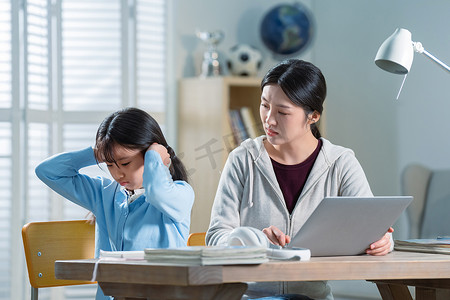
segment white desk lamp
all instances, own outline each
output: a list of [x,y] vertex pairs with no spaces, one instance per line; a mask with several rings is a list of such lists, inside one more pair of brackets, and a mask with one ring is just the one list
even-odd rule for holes
[[414,52],[422,53],[441,67],[448,72],[450,72],[450,67],[425,50],[420,42],[413,42],[411,38],[411,32],[402,28],[397,28],[393,34],[384,41],[378,50],[375,59],[375,64],[382,69],[389,72],[397,74],[404,74],[405,76],[397,96],[397,100],[406,78],[406,75],[410,70],[413,60]]
[[425,55],[448,72],[450,72],[450,67],[425,50],[420,42],[413,42],[411,38],[411,32],[402,28],[397,28],[394,33],[383,42],[378,51],[375,60],[376,65],[382,69],[395,74],[407,74],[409,71],[412,64],[414,51]]

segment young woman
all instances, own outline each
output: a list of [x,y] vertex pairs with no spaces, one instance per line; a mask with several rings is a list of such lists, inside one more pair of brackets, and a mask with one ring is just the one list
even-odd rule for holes
[[[253,140],[248,139],[230,153],[221,176],[212,211],[210,226],[206,235],[207,244],[212,245],[226,244],[231,229],[241,226],[249,226],[262,230],[272,243],[283,246],[290,242],[290,237],[296,234],[324,197],[331,196],[373,196],[365,175],[352,150],[335,145],[321,137],[316,125],[321,116],[326,95],[326,82],[320,70],[312,64],[301,60],[291,59],[282,62],[271,69],[262,80],[262,90],[260,116],[266,134]],[[247,296],[255,295],[300,294],[315,299],[333,299],[329,285],[325,282],[277,282],[250,284]],[[391,228],[390,230],[385,236],[372,244],[366,252],[372,255],[383,255],[392,250]],[[276,299],[292,299],[287,297]]]
[[[167,143],[157,122],[147,112],[134,108],[125,108],[110,115],[101,124],[97,131],[95,149],[90,147],[82,150],[56,155],[42,162],[36,169],[37,176],[52,189],[64,197],[92,212],[96,220],[96,256],[100,249],[110,251],[141,250],[148,248],[180,247],[186,245],[190,223],[190,214],[194,199],[193,188],[186,182],[187,176],[184,166]],[[104,161],[113,179],[98,177],[91,177],[78,173],[81,168],[97,164]],[[97,299],[105,299],[100,289],[97,293]]]

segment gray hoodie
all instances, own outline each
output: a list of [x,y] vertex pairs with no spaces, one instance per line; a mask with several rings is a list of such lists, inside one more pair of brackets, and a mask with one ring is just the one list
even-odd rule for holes
[[[207,245],[226,245],[230,231],[237,227],[244,226],[250,226],[261,230],[272,225],[289,235],[294,237],[324,197],[331,196],[373,196],[371,190],[363,170],[352,150],[331,144],[328,140],[322,138],[323,144],[309,176],[292,213],[289,213],[275,175],[270,158],[263,144],[265,136],[261,136],[253,140],[249,138],[231,152],[224,167],[219,183],[212,210],[210,224],[206,237]],[[330,287],[325,280],[313,282],[268,282],[249,284],[248,295],[265,296],[279,294],[302,294],[315,299],[333,299]]]

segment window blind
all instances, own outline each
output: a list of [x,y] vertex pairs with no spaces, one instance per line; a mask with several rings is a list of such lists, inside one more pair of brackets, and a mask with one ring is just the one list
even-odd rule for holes
[[[165,8],[166,4],[165,0],[138,0],[136,3],[136,54],[138,63],[137,66],[137,103],[142,107],[155,113],[165,111],[165,103],[166,93],[165,89],[166,81],[166,45],[165,41],[166,31],[165,33],[166,23]],[[159,122],[161,120],[156,117]]]
[[28,173],[28,190],[27,213],[27,222],[51,220],[51,208],[50,195],[49,191],[46,187],[36,176],[34,170],[38,163],[45,159],[50,155],[49,142],[49,125],[40,123],[30,123],[28,126],[28,166],[29,164]]
[[0,146],[0,175],[2,179],[0,182],[0,190],[2,190],[2,197],[0,197],[0,240],[5,241],[0,244],[0,300],[10,299],[10,292],[11,280],[10,276],[11,266],[11,231],[12,197],[11,193],[12,177],[12,159],[11,155],[12,151],[12,134],[11,123],[7,121],[11,118],[9,108],[11,108],[12,92],[11,74],[12,70],[11,43],[11,6],[9,1],[5,0],[0,0]]
[[[50,80],[49,33],[50,22],[49,21],[49,0],[26,0],[26,12],[24,16],[26,24],[25,38],[26,44],[26,58],[25,62],[26,72],[26,89],[24,94],[26,101],[25,106],[28,110],[33,109],[40,111],[48,111],[50,100],[49,84]],[[50,154],[50,124],[37,122],[33,117],[38,115],[27,114],[24,120],[24,131],[25,143],[22,145],[28,149],[25,152],[27,156],[26,182],[24,186],[27,187],[26,211],[25,215],[27,222],[47,220],[51,220],[51,208],[49,196],[49,192],[37,178],[34,173],[34,169],[38,163]]]
[[11,73],[12,69],[11,64],[11,47],[12,49],[11,40],[11,6],[9,0],[0,0],[0,108],[11,108]]
[[64,111],[79,111],[116,110],[121,106],[121,45],[121,6],[119,0],[99,0],[95,1],[87,0],[62,0],[62,31],[63,104]]
[[49,4],[47,0],[27,0],[27,14],[26,12],[27,32],[26,36],[27,46],[27,105],[29,109],[39,109],[43,110],[48,109],[49,103],[49,50],[49,15],[48,17]]
[[[0,300],[29,298],[29,286],[25,263],[23,272],[18,272],[12,277],[11,261],[22,261],[23,252],[18,260],[10,245],[20,245],[18,231],[20,224],[12,218],[13,212],[24,217],[24,222],[69,219],[85,219],[87,211],[51,191],[35,176],[34,169],[39,162],[55,153],[93,146],[96,131],[100,122],[105,116],[121,107],[132,105],[145,109],[157,119],[164,129],[164,115],[166,108],[166,30],[166,2],[162,0],[20,0],[0,0],[0,169],[2,196],[0,200],[0,238],[15,242],[0,244]],[[94,299],[96,285],[42,289],[38,292],[41,300]],[[79,171],[91,175],[110,176],[105,166],[101,170],[96,165]],[[19,200],[13,193],[12,183],[14,179],[21,184],[14,189],[24,191]]]
[[11,207],[12,197],[10,188],[12,184],[11,153],[12,150],[11,145],[11,124],[4,122],[0,122],[0,148],[0,179],[0,189],[2,192],[2,197],[0,197],[0,240],[5,242],[0,243],[0,299],[9,299],[10,278],[9,274],[11,269],[10,260],[11,262],[11,251],[10,247],[11,243]]

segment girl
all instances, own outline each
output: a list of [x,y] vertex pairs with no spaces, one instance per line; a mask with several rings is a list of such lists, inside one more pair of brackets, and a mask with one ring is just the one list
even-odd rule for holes
[[[309,62],[293,59],[282,62],[271,69],[262,80],[262,90],[260,116],[266,135],[245,141],[229,155],[220,179],[211,215],[211,221],[206,238],[207,244],[214,245],[225,244],[232,229],[241,226],[251,226],[262,230],[273,244],[284,246],[290,242],[290,237],[296,234],[324,197],[329,196],[373,196],[362,168],[351,150],[335,145],[321,137],[316,125],[322,113],[326,92],[326,83],[321,71]],[[325,282],[273,282],[249,285],[248,295],[303,294],[297,299],[333,299],[329,285]],[[366,252],[372,255],[384,255],[392,249],[391,235],[388,231],[383,238],[372,244]],[[276,299],[291,299],[287,295]]]
[[[185,246],[189,232],[190,214],[194,199],[194,191],[187,182],[186,170],[172,149],[168,145],[158,124],[148,113],[136,108],[125,108],[110,115],[102,122],[97,131],[95,147],[57,155],[42,162],[36,169],[37,176],[52,189],[64,197],[92,212],[96,220],[96,258],[100,250],[115,251],[142,250],[146,248],[160,248]],[[114,181],[107,178],[87,176],[79,173],[80,168],[105,162]],[[107,299],[99,287],[96,299]]]

